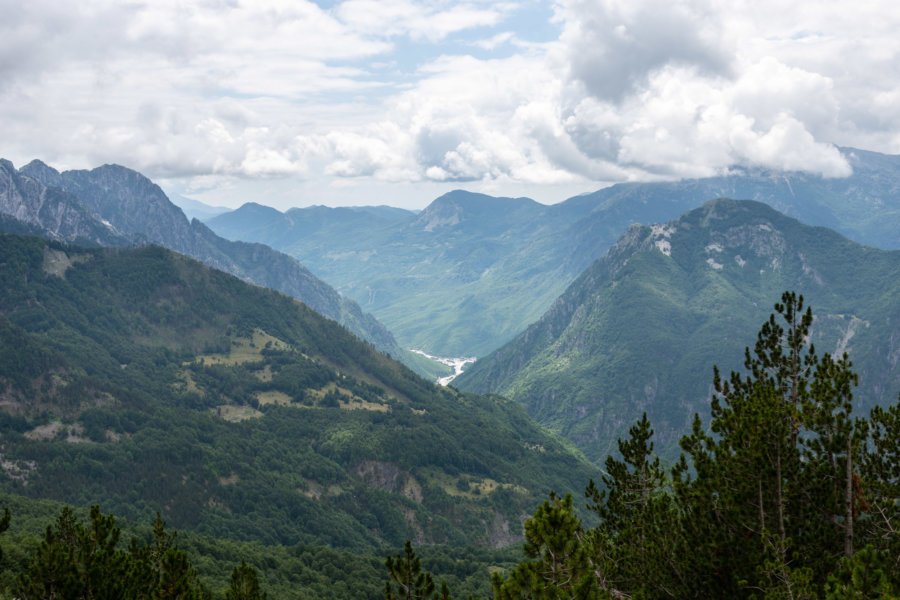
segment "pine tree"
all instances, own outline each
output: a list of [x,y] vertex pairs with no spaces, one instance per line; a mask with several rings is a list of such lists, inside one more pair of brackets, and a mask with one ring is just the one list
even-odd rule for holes
[[155,600],[201,600],[207,596],[198,581],[197,574],[191,564],[186,552],[176,548],[169,548],[161,558],[158,584],[151,597]]
[[888,576],[891,562],[887,552],[877,550],[871,546],[866,546],[850,558],[844,557],[839,571],[829,577],[825,587],[825,600],[887,600],[897,598]]
[[47,527],[43,540],[33,555],[27,571],[19,576],[17,595],[25,600],[53,598],[80,600],[146,600],[203,600],[208,596],[199,583],[186,553],[173,545],[175,534],[166,534],[164,524],[158,516],[154,527],[155,541],[152,546],[140,545],[133,540],[127,550],[118,547],[120,532],[112,515],[103,515],[98,506],[92,506],[88,526],[79,522],[71,508],[65,507],[53,525]]
[[694,475],[684,457],[676,471],[676,488],[686,516],[683,522],[691,545],[701,549],[689,570],[706,575],[701,578],[726,587],[729,596],[747,595],[762,590],[767,597],[803,598],[820,591],[829,572],[837,568],[841,556],[852,557],[860,502],[858,464],[867,442],[867,422],[852,418],[852,389],[858,380],[846,355],[837,360],[826,354],[820,360],[809,340],[813,319],[811,309],[804,310],[803,297],[786,291],[769,320],[762,326],[752,355],[749,348],[745,352],[746,375],[735,373],[725,382],[714,368],[715,395],[711,401],[711,432],[706,432],[697,416],[691,434],[682,439],[682,448],[691,459]]
[[592,479],[585,493],[589,501],[588,508],[598,514],[602,522],[590,535],[593,545],[593,555],[598,567],[595,571],[603,573],[601,588],[644,597],[672,597],[683,587],[677,559],[683,552],[679,518],[671,493],[668,475],[653,452],[652,431],[646,412],[629,431],[630,439],[617,441],[622,460],[608,457],[605,464],[606,473],[601,480],[606,489],[599,489]]
[[19,580],[20,595],[27,600],[33,598],[65,598],[118,599],[126,597],[128,590],[128,575],[127,553],[116,549],[120,533],[114,525],[114,517],[102,515],[98,506],[92,506],[89,525],[86,529],[77,519],[70,508],[65,507],[56,522],[55,527],[48,526],[43,541],[34,556],[28,571]]
[[545,501],[525,524],[526,542],[522,550],[530,560],[519,564],[505,579],[498,574],[493,575],[492,584],[496,600],[516,600],[520,599],[541,600],[559,599],[588,600],[603,597],[603,574],[594,569],[588,537],[574,511],[572,497],[568,493],[563,499],[551,492],[549,500]]
[[260,587],[255,569],[242,560],[241,565],[233,569],[231,576],[229,589],[226,595],[226,600],[266,600],[267,595],[260,591]]
[[801,414],[807,433],[802,440],[803,453],[802,474],[807,500],[806,525],[796,542],[803,546],[808,560],[819,572],[817,578],[822,579],[835,564],[839,549],[848,560],[854,553],[855,524],[859,516],[859,464],[868,436],[868,426],[865,420],[852,418],[853,402],[852,387],[858,384],[858,376],[851,370],[852,364],[845,353],[838,361],[826,353],[819,363]]
[[388,557],[385,564],[391,581],[385,584],[385,600],[418,600],[431,598],[435,591],[435,585],[432,575],[421,568],[421,561],[412,548],[411,541],[407,540],[402,554],[398,554],[396,558]]
[[858,535],[875,549],[884,552],[889,559],[885,565],[886,573],[895,588],[900,592],[900,397],[898,403],[888,408],[877,407],[872,410],[869,423],[872,446],[864,453],[861,463],[861,477],[858,483],[863,497],[861,510],[868,514],[860,522]]
[[774,309],[789,326],[785,331],[774,313],[760,330],[753,354],[748,347],[745,352],[746,377],[733,371],[729,380],[724,382],[714,366],[714,386],[716,393],[711,400],[711,433],[706,431],[697,415],[691,434],[682,439],[681,446],[690,458],[696,475],[692,480],[687,462],[683,459],[675,472],[679,500],[687,511],[685,526],[690,545],[696,549],[691,571],[705,573],[699,580],[712,588],[695,590],[701,595],[712,593],[717,588],[734,597],[750,588],[767,589],[792,585],[790,523],[799,504],[795,482],[800,463],[799,426],[801,406],[808,393],[807,378],[817,362],[813,349],[804,350],[812,320],[811,311],[803,312],[802,298],[786,292]]

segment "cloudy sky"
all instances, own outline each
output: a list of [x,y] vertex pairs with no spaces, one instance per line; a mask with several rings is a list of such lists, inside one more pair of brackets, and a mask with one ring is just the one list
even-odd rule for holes
[[139,170],[171,192],[232,208],[250,200],[274,206],[389,204],[418,208],[454,187],[552,202],[616,182],[708,176],[738,165],[809,171],[835,178],[850,173],[834,144],[900,154],[900,8],[891,1],[680,0],[344,0],[0,0],[0,155],[20,166],[37,157],[60,169],[88,168],[112,161]]

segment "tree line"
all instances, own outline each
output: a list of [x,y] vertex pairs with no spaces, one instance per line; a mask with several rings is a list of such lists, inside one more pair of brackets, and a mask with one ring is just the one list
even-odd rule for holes
[[[68,599],[117,600],[210,600],[211,592],[199,582],[198,575],[186,553],[175,544],[176,533],[167,532],[165,523],[158,514],[153,526],[153,540],[143,545],[133,538],[127,547],[120,543],[121,532],[112,515],[104,515],[97,506],[93,506],[87,523],[82,523],[70,507],[64,507],[55,522],[47,527],[40,544],[31,555],[27,568],[18,575],[11,590],[15,598],[26,600]],[[266,600],[267,595],[261,590],[255,569],[243,562],[233,568],[225,600]],[[11,517],[7,508],[0,522],[0,532],[8,530]]]

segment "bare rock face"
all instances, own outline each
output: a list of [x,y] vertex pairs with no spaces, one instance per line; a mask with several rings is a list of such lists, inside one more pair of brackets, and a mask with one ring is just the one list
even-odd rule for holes
[[[74,196],[58,188],[47,186],[42,180],[17,171],[10,161],[0,159],[0,213],[20,222],[37,227],[49,238],[64,241],[76,241],[92,245],[117,246],[132,244],[133,240],[109,225],[96,221]],[[50,180],[58,180],[60,174],[42,163],[35,161],[29,164],[31,173],[38,173]]]
[[373,487],[377,487],[386,491],[394,491],[398,489],[400,480],[403,473],[399,467],[392,463],[377,461],[365,461],[356,467],[355,471],[366,484]]
[[108,222],[123,231],[144,236],[150,241],[195,258],[201,248],[191,231],[190,224],[181,209],[170,202],[161,188],[139,173],[117,165],[106,165],[92,170],[67,171],[61,174],[57,185],[76,196],[89,211],[102,221]]
[[498,549],[515,545],[520,544],[525,541],[524,532],[524,520],[527,519],[527,515],[521,515],[521,522],[511,525],[509,521],[496,511],[493,511],[492,519],[490,523],[485,522],[485,532],[488,544],[492,548]]
[[34,180],[42,183],[48,187],[62,187],[62,178],[61,173],[40,160],[35,159],[20,169],[18,173],[29,177]]
[[399,493],[405,497],[418,503],[423,501],[423,492],[421,486],[409,472],[401,469],[394,463],[377,461],[364,461],[357,466],[355,471],[366,484],[373,487],[377,487],[386,491]]

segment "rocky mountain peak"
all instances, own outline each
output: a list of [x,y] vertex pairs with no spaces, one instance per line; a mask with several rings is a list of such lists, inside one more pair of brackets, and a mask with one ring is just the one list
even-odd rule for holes
[[19,169],[19,173],[36,180],[48,187],[61,187],[62,180],[60,172],[38,159],[34,159],[26,165]]
[[614,274],[626,264],[631,256],[642,248],[653,242],[653,234],[649,227],[636,223],[628,227],[625,232],[615,244],[609,248],[604,259],[610,273]]
[[0,213],[42,231],[49,238],[81,243],[117,246],[131,244],[133,240],[108,224],[101,223],[94,219],[74,195],[59,187],[48,185],[45,181],[60,181],[61,174],[40,161],[33,161],[17,172],[11,161],[0,159]]

